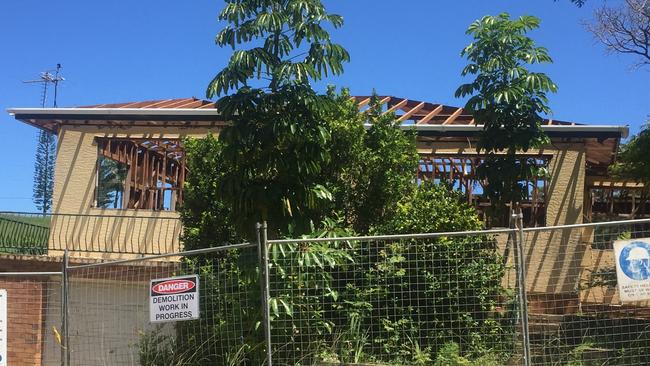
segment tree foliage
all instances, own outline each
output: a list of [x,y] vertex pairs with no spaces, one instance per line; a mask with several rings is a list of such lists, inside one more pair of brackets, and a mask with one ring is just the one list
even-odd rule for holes
[[[247,104],[233,112],[235,122],[219,136],[186,141],[189,171],[183,209],[186,243],[205,243],[208,238],[219,238],[224,242],[250,237],[255,222],[269,221],[272,236],[299,235],[310,233],[312,225],[327,218],[342,217],[347,225],[360,233],[368,232],[369,228],[392,214],[395,206],[413,191],[418,160],[414,133],[399,130],[394,117],[380,115],[378,100],[374,97],[369,113],[359,114],[357,105],[346,91],[337,95],[332,89],[327,95],[318,95],[309,89],[289,85],[276,93],[257,93],[254,105]],[[367,129],[363,126],[366,121],[372,123]]]
[[571,0],[571,2],[575,4],[578,7],[582,7],[587,2],[584,0]]
[[128,168],[128,165],[106,157],[100,157],[98,164],[98,176],[96,200],[97,207],[104,208],[122,208],[120,200],[122,199],[123,191]]
[[364,151],[358,156],[354,166],[358,168],[354,181],[346,191],[348,194],[343,199],[350,205],[346,213],[353,215],[354,229],[358,232],[365,233],[372,227],[387,220],[395,213],[395,209],[399,203],[412,196],[416,186],[414,182],[419,160],[419,156],[416,147],[416,136],[415,131],[402,131],[394,115],[383,115],[377,98],[373,97],[370,108],[366,113],[371,126],[364,137]]
[[222,145],[216,136],[209,135],[202,139],[189,139],[185,141],[186,159],[187,168],[192,173],[187,175],[184,187],[184,203],[180,210],[184,229],[182,239],[186,250],[198,249],[243,241],[243,237],[237,231],[234,226],[233,212],[220,198],[220,186],[224,172],[221,168],[223,162]]
[[[318,80],[331,74],[336,75],[343,72],[343,63],[349,61],[349,54],[343,47],[331,41],[327,25],[337,28],[343,25],[343,17],[328,13],[320,0],[226,0],[226,5],[219,15],[219,19],[228,23],[219,33],[216,38],[216,44],[222,47],[231,47],[234,51],[227,66],[214,77],[207,90],[208,98],[225,94],[230,90],[248,86],[251,78],[268,80],[270,90],[275,91],[291,84],[308,84],[310,80]],[[237,49],[238,45],[251,42],[252,47],[248,49]]]
[[528,190],[524,180],[543,174],[530,159],[519,159],[515,152],[538,148],[549,142],[541,127],[542,114],[550,113],[546,94],[557,91],[557,87],[546,74],[527,70],[529,65],[552,62],[546,48],[536,46],[534,41],[527,36],[528,32],[539,27],[540,20],[531,16],[524,16],[512,21],[507,13],[496,16],[486,16],[470,25],[467,32],[474,40],[461,53],[469,62],[462,72],[462,76],[475,75],[474,81],[458,87],[456,97],[469,97],[465,108],[473,113],[476,124],[484,126],[477,144],[478,151],[485,153],[485,162],[477,170],[478,177],[488,182],[484,192],[498,210],[507,204],[521,201]]
[[588,30],[605,46],[608,51],[616,53],[629,54],[637,57],[637,67],[650,65],[650,1],[646,0],[625,0],[623,4],[616,6],[604,5],[595,11],[595,16],[593,21],[585,25]]
[[632,137],[629,141],[622,146],[618,156],[617,162],[610,168],[612,173],[621,178],[635,181],[650,186],[650,159],[647,158],[650,156],[650,126],[646,125],[637,135]]
[[332,200],[331,194],[321,182],[323,166],[328,164],[332,158],[329,151],[330,132],[324,120],[330,99],[316,93],[309,87],[288,85],[272,93],[265,93],[259,90],[241,91],[235,96],[222,98],[220,104],[234,107],[224,112],[232,116],[232,125],[224,130],[220,137],[223,142],[223,175],[221,183],[221,199],[231,207],[240,227],[252,227],[253,222],[272,221],[277,228],[293,225],[298,229],[305,227],[323,205]]
[[626,144],[622,145],[616,163],[610,166],[610,173],[617,178],[624,180],[630,180],[642,183],[644,187],[641,192],[640,201],[636,206],[632,216],[636,215],[639,209],[645,206],[650,190],[650,128],[647,124],[638,134],[630,139]]
[[40,131],[39,134],[35,158],[35,164],[33,182],[33,201],[40,212],[47,213],[52,207],[52,202],[54,186],[54,173],[56,153],[56,140],[54,135],[47,131]]
[[[222,159],[228,162],[220,173],[219,191],[221,200],[233,210],[234,225],[240,230],[252,227],[252,222],[269,220],[273,216],[271,236],[280,231],[293,230],[298,233],[306,232],[311,221],[318,222],[320,210],[333,200],[332,193],[324,186],[323,171],[332,161],[330,151],[331,138],[327,120],[332,102],[332,97],[317,94],[309,84],[311,80],[317,80],[324,76],[341,73],[350,56],[342,46],[331,42],[327,24],[337,28],[344,23],[340,16],[327,13],[320,0],[226,0],[226,5],[218,18],[228,23],[217,35],[216,42],[220,47],[230,46],[234,51],[227,65],[214,77],[207,90],[208,97],[219,96],[237,88],[236,93],[221,98],[216,102],[222,117],[231,123],[219,136]],[[248,84],[253,79],[268,81],[268,87],[254,88]],[[244,45],[251,45],[249,49],[240,49]]]

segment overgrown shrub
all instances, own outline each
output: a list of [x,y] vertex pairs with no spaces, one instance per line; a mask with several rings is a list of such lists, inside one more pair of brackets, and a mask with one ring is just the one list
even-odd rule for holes
[[[506,297],[500,283],[506,269],[501,256],[497,254],[495,240],[484,235],[443,237],[377,241],[361,247],[355,255],[361,263],[350,272],[343,274],[347,282],[346,314],[361,318],[362,328],[373,335],[371,348],[381,350],[378,359],[413,363],[414,348],[427,349],[433,357],[443,343],[454,341],[461,345],[463,354],[479,356],[491,350],[507,351],[508,327],[501,324],[493,315]],[[393,219],[373,229],[376,233],[395,234],[481,230],[481,224],[475,211],[464,202],[460,193],[449,191],[446,187],[427,182],[419,186],[411,200],[398,206]]]

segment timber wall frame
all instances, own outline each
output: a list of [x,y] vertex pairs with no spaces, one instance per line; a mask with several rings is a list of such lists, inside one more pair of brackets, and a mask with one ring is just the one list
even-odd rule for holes
[[[182,204],[183,200],[182,188],[184,183],[187,171],[184,153],[180,140],[174,139],[134,139],[112,138],[97,138],[97,144],[100,156],[106,157],[129,166],[124,180],[122,208],[131,209],[163,210],[165,205],[166,193],[170,193],[169,211],[176,211],[176,204]],[[98,173],[97,186],[100,179]],[[97,171],[100,171],[98,163]],[[99,190],[98,186],[96,194]]]

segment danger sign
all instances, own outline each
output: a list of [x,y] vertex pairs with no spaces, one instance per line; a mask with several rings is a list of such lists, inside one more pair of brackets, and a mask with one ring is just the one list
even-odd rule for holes
[[168,322],[199,319],[199,282],[197,274],[190,276],[185,276],[152,280],[150,286],[150,322]]

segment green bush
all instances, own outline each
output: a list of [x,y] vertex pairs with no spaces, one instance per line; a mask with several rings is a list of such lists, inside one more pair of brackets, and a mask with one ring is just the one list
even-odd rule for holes
[[[429,349],[433,356],[438,352],[437,346],[453,341],[459,343],[464,354],[480,356],[490,351],[508,351],[507,341],[508,325],[500,323],[494,316],[495,310],[507,297],[500,284],[506,269],[501,256],[497,254],[495,240],[483,235],[378,241],[360,248],[355,255],[361,263],[350,272],[343,274],[347,282],[346,314],[362,317],[362,328],[372,334],[373,349],[381,349],[381,354],[376,356],[382,360],[412,362],[414,344]],[[475,211],[462,201],[461,194],[432,183],[425,183],[419,186],[411,200],[399,206],[391,220],[373,229],[375,233],[396,234],[481,230],[481,224]]]
[[486,354],[474,360],[469,359],[460,355],[460,349],[459,345],[453,342],[449,342],[444,345],[441,348],[432,366],[502,366],[506,364],[498,358],[499,356],[492,354]]

